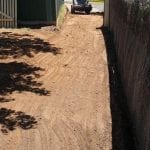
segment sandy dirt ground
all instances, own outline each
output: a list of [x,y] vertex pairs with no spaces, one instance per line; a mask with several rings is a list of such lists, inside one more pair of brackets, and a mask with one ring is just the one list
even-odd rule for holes
[[111,150],[111,140],[111,122],[109,84],[106,50],[103,35],[100,30],[95,29],[102,25],[102,16],[94,15],[71,15],[69,14],[61,30],[62,31],[49,31],[49,27],[38,29],[18,29],[12,30],[0,29],[0,36],[0,107],[0,150]]

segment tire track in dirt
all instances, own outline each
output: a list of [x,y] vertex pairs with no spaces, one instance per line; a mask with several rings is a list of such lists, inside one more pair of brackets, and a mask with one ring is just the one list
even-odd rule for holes
[[18,61],[22,61],[31,65],[34,65],[45,70],[38,71],[41,76],[35,80],[42,83],[42,87],[51,92],[50,94],[46,96],[42,95],[40,96],[30,92],[14,93],[11,95],[15,100],[15,101],[4,104],[3,107],[14,109],[18,111],[20,110],[35,117],[39,123],[33,129],[27,130],[23,130],[19,128],[13,131],[11,131],[6,135],[0,134],[0,148],[3,150],[13,149],[12,150],[111,150],[111,122],[109,97],[108,74],[106,55],[106,52],[102,35],[96,28],[102,25],[102,17],[94,15],[89,16],[87,15],[68,15],[67,19],[61,31],[56,33],[50,32],[48,33],[41,29],[42,30],[27,31],[31,34],[49,42],[55,47],[60,48],[60,54],[54,55],[51,53],[43,53],[41,52],[36,54],[31,58],[26,57],[18,58]]

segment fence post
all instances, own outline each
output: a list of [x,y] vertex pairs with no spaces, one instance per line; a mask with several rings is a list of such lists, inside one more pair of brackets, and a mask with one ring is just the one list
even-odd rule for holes
[[110,3],[109,0],[105,0],[104,9],[104,25],[105,27],[109,27],[109,22],[110,24],[109,20],[110,15],[109,17],[110,10],[109,3]]

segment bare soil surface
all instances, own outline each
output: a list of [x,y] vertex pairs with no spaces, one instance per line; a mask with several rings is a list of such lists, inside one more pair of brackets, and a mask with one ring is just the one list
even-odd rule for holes
[[40,29],[17,29],[11,30],[1,29],[0,40],[0,111],[0,150],[111,150],[111,130],[111,123],[110,100],[109,83],[108,68],[105,44],[103,36],[100,30],[95,29],[102,25],[102,16],[94,15],[68,15],[61,31],[50,31],[51,28],[48,27]]

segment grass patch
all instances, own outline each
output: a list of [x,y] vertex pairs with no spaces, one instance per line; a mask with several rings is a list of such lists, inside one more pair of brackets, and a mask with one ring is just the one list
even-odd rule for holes
[[89,0],[89,2],[104,2],[104,0]]
[[57,27],[60,28],[61,28],[62,25],[65,19],[66,15],[68,11],[67,7],[63,4],[60,9],[59,14],[57,20]]

